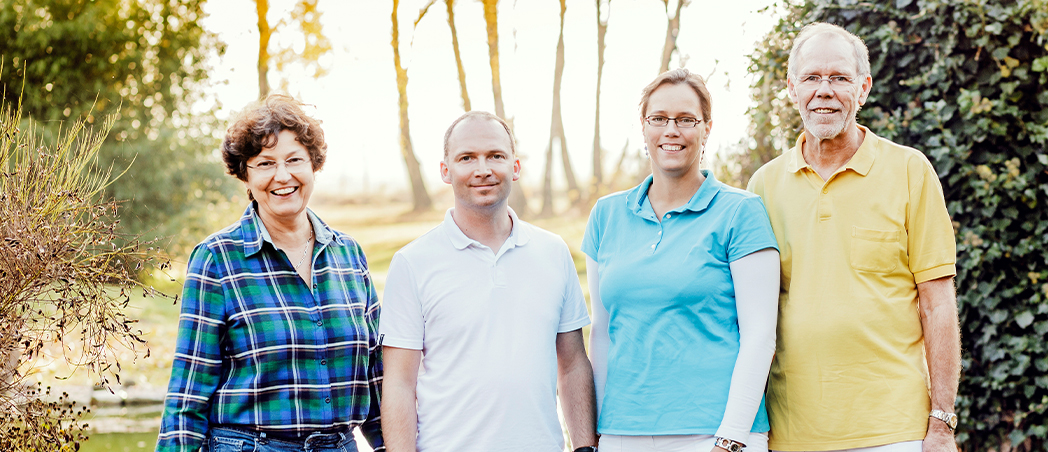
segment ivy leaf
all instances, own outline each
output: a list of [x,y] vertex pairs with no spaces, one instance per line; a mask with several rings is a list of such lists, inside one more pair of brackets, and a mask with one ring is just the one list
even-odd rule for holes
[[1025,328],[1032,324],[1034,319],[1034,315],[1028,311],[1025,311],[1014,318],[1016,322],[1021,328]]
[[1048,56],[1044,56],[1033,60],[1032,65],[1032,70],[1035,72],[1043,72],[1048,71]]

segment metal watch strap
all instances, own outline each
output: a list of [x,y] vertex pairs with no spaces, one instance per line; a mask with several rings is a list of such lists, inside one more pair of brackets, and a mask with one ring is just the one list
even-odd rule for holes
[[948,413],[942,410],[935,409],[937,410],[932,410],[929,416],[940,420],[945,423],[951,432],[955,431],[958,421],[958,416],[954,413]]
[[745,448],[744,444],[737,442],[733,440],[721,437],[717,437],[715,440],[715,446],[722,448],[730,452],[741,452]]

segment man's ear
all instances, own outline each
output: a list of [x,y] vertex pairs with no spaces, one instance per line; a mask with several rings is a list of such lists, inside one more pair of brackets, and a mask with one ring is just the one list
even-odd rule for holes
[[789,97],[794,106],[799,108],[799,104],[798,99],[796,92],[796,87],[793,82],[792,78],[788,75],[786,80],[787,84],[787,89]]
[[445,183],[450,184],[452,183],[448,167],[445,161],[440,161],[440,172],[441,178]]
[[511,180],[515,181],[519,180],[521,172],[521,163],[519,158],[514,157],[513,170],[513,179]]
[[866,75],[863,80],[861,87],[861,91],[858,97],[858,103],[860,106],[864,105],[872,89],[872,75]]

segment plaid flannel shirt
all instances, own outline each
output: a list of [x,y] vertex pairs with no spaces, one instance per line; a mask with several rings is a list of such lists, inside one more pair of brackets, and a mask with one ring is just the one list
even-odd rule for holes
[[157,451],[196,451],[203,443],[210,426],[238,426],[285,435],[301,435],[319,429],[359,426],[376,451],[383,451],[379,415],[382,367],[377,339],[379,305],[364,255],[358,244],[347,235],[334,231],[308,210],[316,238],[312,259],[313,276],[311,288],[299,277],[288,257],[274,246],[252,203],[238,222],[209,237],[192,252],[184,288],[176,347]]

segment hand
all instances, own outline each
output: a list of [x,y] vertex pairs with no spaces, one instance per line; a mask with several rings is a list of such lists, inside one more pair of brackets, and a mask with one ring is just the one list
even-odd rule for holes
[[958,451],[953,432],[948,427],[945,423],[938,419],[934,418],[929,418],[929,427],[922,446],[922,452],[956,452]]
[[711,452],[729,452],[728,450],[718,446],[714,446]]

